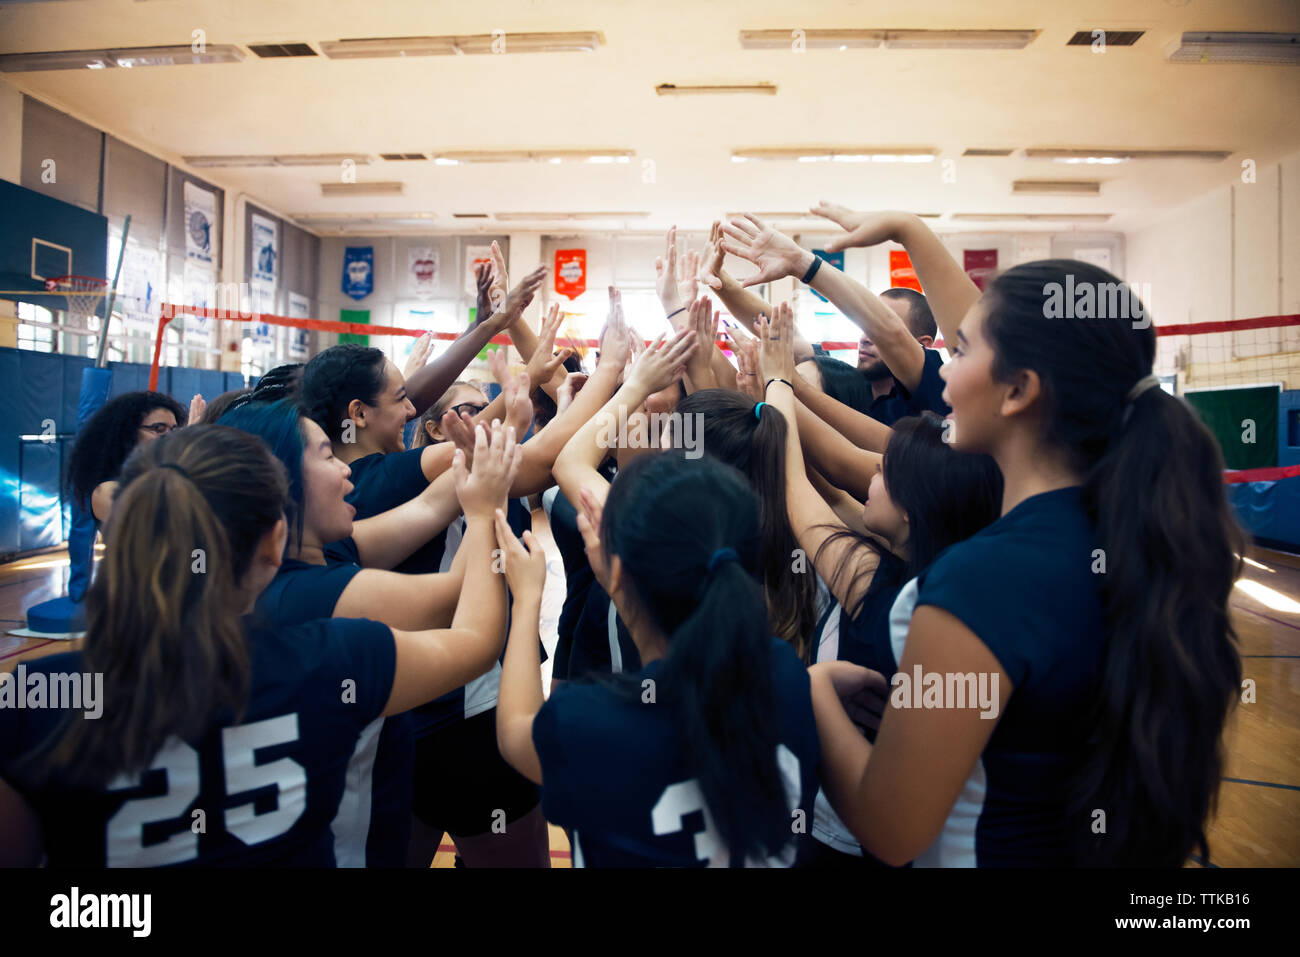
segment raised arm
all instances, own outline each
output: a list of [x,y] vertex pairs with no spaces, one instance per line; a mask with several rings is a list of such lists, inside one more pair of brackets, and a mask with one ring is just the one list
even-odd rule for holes
[[461,511],[456,497],[452,472],[448,470],[434,480],[417,497],[386,511],[353,523],[352,538],[356,544],[363,568],[390,569],[411,555],[421,546],[447,528]]
[[546,573],[546,558],[542,547],[530,531],[525,531],[522,544],[509,528],[503,512],[497,511],[495,522],[496,541],[505,562],[505,573],[512,598],[511,628],[501,675],[496,720],[498,748],[503,758],[522,775],[537,784],[543,784],[541,763],[533,743],[532,732],[533,721],[544,702],[541,674],[539,624]]
[[[681,374],[690,352],[695,346],[695,332],[688,329],[667,342],[662,335],[642,353],[626,376],[623,385],[595,415],[572,435],[554,463],[554,477],[567,499],[576,503],[583,488],[595,490],[602,504],[609,484],[596,470],[627,425],[628,417],[652,394],[667,387]],[[606,339],[627,336],[620,295],[611,287],[611,315],[606,331]],[[579,396],[590,388],[590,382]]]
[[880,558],[873,550],[861,547],[851,538],[833,536],[846,528],[808,479],[801,449],[794,394],[789,384],[796,374],[793,352],[793,315],[787,303],[778,307],[773,324],[761,319],[756,323],[760,341],[759,360],[768,403],[783,414],[787,422],[785,461],[787,509],[792,529],[800,545],[838,602],[846,609],[852,609],[869,587]]
[[415,373],[406,383],[407,397],[412,403],[417,416],[438,400],[491,339],[519,318],[545,280],[546,266],[539,266],[530,273],[508,294],[498,310],[492,316],[481,319],[459,336],[444,353]]
[[[656,259],[656,292],[672,329],[677,333],[691,326],[691,305],[696,301],[702,258],[698,252],[678,249],[675,226],[670,228],[666,236],[664,256]],[[720,383],[729,382],[735,370],[712,341],[707,343],[701,339],[699,345],[701,354],[695,364],[698,371],[706,364],[713,371],[713,381]],[[692,381],[692,392],[709,386],[695,385]]]
[[518,466],[519,449],[512,429],[494,426],[490,441],[484,429],[477,429],[473,470],[467,472],[464,453],[458,449],[452,468],[456,492],[467,521],[460,548],[466,552],[464,581],[450,629],[416,632],[394,629],[397,657],[395,678],[385,714],[396,714],[443,695],[487,672],[500,654],[505,635],[505,582],[493,569],[493,551],[496,545],[493,523],[496,510],[505,506],[506,492]]
[[798,377],[794,380],[796,398],[845,438],[859,447],[874,452],[883,453],[892,434],[890,427],[840,402]]
[[[771,315],[771,306],[765,301],[731,276],[723,269],[725,255],[723,235],[720,220],[712,224],[709,241],[701,258],[700,279],[717,295],[730,314],[752,334],[755,321],[759,316]],[[814,357],[813,345],[796,330],[794,341],[796,363],[805,361]]]
[[957,330],[966,313],[982,293],[962,267],[950,254],[941,241],[918,216],[901,212],[861,213],[837,204],[823,202],[810,210],[815,214],[830,219],[848,231],[848,235],[835,238],[826,244],[827,251],[875,245],[887,241],[899,242],[906,249],[946,345],[955,342]]
[[[796,418],[804,453],[816,469],[826,476],[835,487],[849,491],[861,500],[867,497],[870,480],[882,462],[882,454],[860,449],[796,398]],[[799,386],[796,378],[796,397]]]
[[813,272],[808,284],[829,300],[865,332],[875,345],[893,376],[910,391],[919,385],[924,367],[925,350],[896,312],[862,285],[828,263],[818,261],[814,254],[799,247],[793,240],[752,216],[747,215],[724,226],[723,230],[728,239],[721,244],[726,251],[746,259],[758,266],[760,271],[744,281],[743,286],[792,276],[800,279]]

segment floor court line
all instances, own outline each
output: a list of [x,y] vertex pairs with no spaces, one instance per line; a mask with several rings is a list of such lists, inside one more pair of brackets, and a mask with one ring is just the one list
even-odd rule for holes
[[1300,630],[1300,625],[1280,620],[1235,603],[1232,603],[1229,607],[1249,613],[1273,622],[1293,629]]
[[1255,781],[1254,780],[1225,777],[1221,780],[1225,782],[1238,783],[1255,786],[1268,787],[1297,791],[1300,791],[1300,786],[1283,784],[1271,782]]

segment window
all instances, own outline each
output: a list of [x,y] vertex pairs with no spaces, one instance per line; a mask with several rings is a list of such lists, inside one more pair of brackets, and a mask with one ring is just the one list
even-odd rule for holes
[[39,306],[19,301],[18,306],[18,348],[47,353],[55,352],[55,328],[54,315],[51,311]]

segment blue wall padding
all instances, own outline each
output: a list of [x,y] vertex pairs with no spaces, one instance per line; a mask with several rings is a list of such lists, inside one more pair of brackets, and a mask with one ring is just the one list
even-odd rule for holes
[[1228,496],[1241,523],[1248,532],[1257,538],[1282,545],[1300,551],[1300,476],[1268,482],[1233,483],[1227,486]]
[[[78,515],[64,495],[63,478],[79,426],[107,400],[128,392],[147,389],[150,368],[147,364],[111,362],[107,369],[96,370],[88,357],[0,348],[0,420],[7,426],[0,438],[0,555],[58,544],[78,529]],[[244,387],[242,374],[210,370],[160,369],[159,390],[174,396],[186,410],[195,392],[210,401],[225,391]],[[55,442],[21,441],[20,435],[41,436],[43,420],[55,420]],[[91,549],[94,525],[86,525],[75,543],[77,552]],[[89,373],[92,381],[89,396],[83,394],[83,376]]]
[[20,473],[22,477],[20,500],[19,549],[25,551],[55,546],[64,540],[60,486],[61,461],[59,443],[29,440],[21,442],[20,459]]

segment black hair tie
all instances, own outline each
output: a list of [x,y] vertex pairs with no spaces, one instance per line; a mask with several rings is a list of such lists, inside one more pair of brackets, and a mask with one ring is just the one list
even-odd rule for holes
[[177,464],[169,462],[159,463],[158,468],[170,469],[178,473],[191,482],[194,481],[186,469]]
[[735,550],[729,547],[725,547],[719,549],[712,554],[707,564],[707,573],[712,573],[722,561],[738,561],[738,556]]

